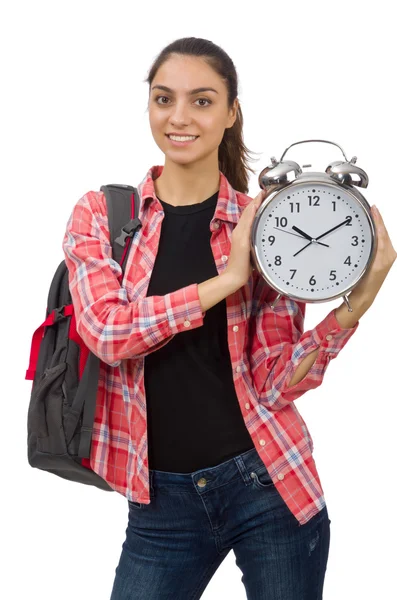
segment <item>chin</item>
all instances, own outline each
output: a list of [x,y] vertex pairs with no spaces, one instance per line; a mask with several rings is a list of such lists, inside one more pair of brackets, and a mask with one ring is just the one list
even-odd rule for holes
[[166,150],[162,149],[165,156],[169,160],[177,164],[186,164],[190,163],[195,162],[201,158],[200,156],[189,156],[187,152],[174,151],[169,149]]

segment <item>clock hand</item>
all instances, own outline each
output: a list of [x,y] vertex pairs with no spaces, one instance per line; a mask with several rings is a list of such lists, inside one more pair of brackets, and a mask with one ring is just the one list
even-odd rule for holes
[[275,227],[272,227],[277,230],[282,231],[291,235],[293,235],[301,238],[302,236],[298,234],[293,233],[289,231],[287,231],[284,229],[279,228]]
[[292,226],[292,230],[293,229],[299,233],[304,237],[311,241],[313,240],[313,237],[310,236],[306,233],[297,227],[296,226]]
[[[299,235],[291,232],[284,229],[279,228],[275,227],[272,227],[275,229],[289,234],[292,235],[302,238],[302,235]],[[321,242],[319,242],[319,245],[323,245],[324,246],[329,247],[329,245]],[[307,238],[310,239],[312,238]]]
[[306,248],[312,244],[312,241],[310,242],[301,249],[298,251],[293,255],[294,257],[301,252]]
[[[345,225],[351,221],[350,217],[343,222],[336,226],[314,239],[314,241],[317,241],[329,233],[339,228],[344,225]],[[293,255],[294,257],[302,251],[312,243],[312,241],[311,240],[309,244],[308,244]],[[296,231],[300,231],[298,227],[297,229],[294,225],[292,228],[298,230]],[[305,237],[307,237],[306,234]]]
[[316,241],[320,239],[329,233],[339,228],[347,223],[350,223],[351,219],[351,217],[350,217],[338,225],[332,228],[316,238],[315,237]]
[[[306,233],[299,228],[295,226],[292,226],[292,229],[296,230],[297,232],[302,234],[305,238],[310,240],[310,243],[305,246],[293,255],[294,257],[306,248],[314,242],[312,241],[317,241],[318,238],[315,240]],[[320,241],[319,244],[324,245]],[[325,244],[325,246],[329,247],[329,245]]]

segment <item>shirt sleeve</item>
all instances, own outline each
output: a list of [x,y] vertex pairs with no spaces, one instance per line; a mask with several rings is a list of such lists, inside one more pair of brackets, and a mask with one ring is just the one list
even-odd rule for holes
[[[250,357],[253,382],[258,398],[269,410],[276,411],[300,397],[307,391],[320,386],[330,361],[336,357],[358,328],[359,321],[351,328],[342,328],[335,316],[335,309],[331,310],[321,322],[311,330],[303,332],[306,304],[283,296],[279,300],[273,310],[270,305],[277,295],[276,291],[271,288],[260,275],[256,274],[258,279],[254,287],[252,313],[250,327],[250,338],[252,342]],[[303,379],[291,387],[288,385],[302,360],[316,348],[320,348],[315,361]]]
[[143,357],[165,345],[176,333],[201,326],[205,315],[202,310],[198,293],[198,284],[193,284],[163,296],[151,296],[132,302],[128,300],[126,289],[121,286],[118,279],[122,274],[121,266],[113,259],[108,226],[106,199],[102,192],[89,191],[78,200],[68,220],[62,246],[69,275],[69,288],[74,308],[77,332],[90,350],[103,361],[111,366],[118,366],[122,359]]

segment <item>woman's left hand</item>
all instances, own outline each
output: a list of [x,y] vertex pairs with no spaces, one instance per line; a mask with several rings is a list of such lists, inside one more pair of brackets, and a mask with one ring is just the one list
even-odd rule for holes
[[379,291],[386,277],[397,257],[397,253],[394,248],[388,233],[381,215],[374,205],[371,208],[371,213],[374,219],[377,238],[377,244],[375,256],[370,267],[363,277],[351,292],[355,296],[359,296],[364,299],[366,303],[371,304]]

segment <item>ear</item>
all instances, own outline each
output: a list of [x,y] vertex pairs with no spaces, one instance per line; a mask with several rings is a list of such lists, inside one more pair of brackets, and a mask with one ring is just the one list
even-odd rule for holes
[[233,105],[229,112],[229,117],[228,124],[226,128],[231,128],[234,124],[235,121],[237,117],[237,113],[239,105],[239,102],[237,98],[233,101]]

